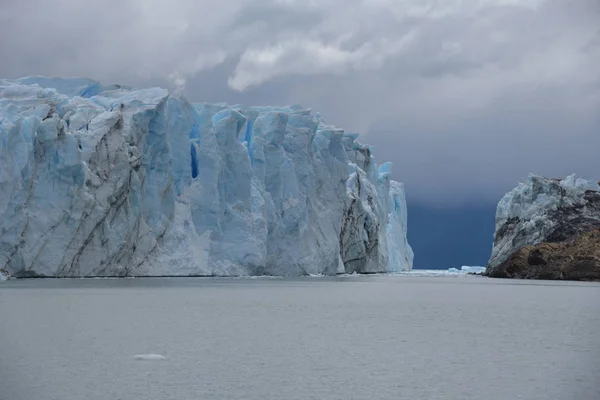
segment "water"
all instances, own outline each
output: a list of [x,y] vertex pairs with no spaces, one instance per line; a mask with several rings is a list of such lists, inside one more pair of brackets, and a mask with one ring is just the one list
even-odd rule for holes
[[[55,280],[10,281],[0,284],[0,400],[91,400],[242,399],[246,400],[285,399],[348,400],[352,399],[563,400],[600,400],[600,284],[492,280],[480,277],[363,276],[359,277],[286,279],[175,279]],[[141,355],[162,355],[153,359],[135,359]]]

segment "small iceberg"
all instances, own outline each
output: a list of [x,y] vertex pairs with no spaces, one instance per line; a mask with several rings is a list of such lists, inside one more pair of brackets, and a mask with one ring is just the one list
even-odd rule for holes
[[158,354],[142,354],[138,355],[134,355],[133,358],[136,360],[153,361],[160,360],[164,360],[166,357],[162,355]]
[[486,268],[485,267],[473,266],[462,266],[460,270],[456,268],[450,268],[448,269],[448,273],[455,274],[479,274],[485,272]]
[[466,273],[483,273],[486,271],[486,267],[476,266],[462,266],[461,268],[461,272]]

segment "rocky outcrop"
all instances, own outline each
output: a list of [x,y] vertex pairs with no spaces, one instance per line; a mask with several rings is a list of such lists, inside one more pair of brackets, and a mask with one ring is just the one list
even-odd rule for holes
[[552,243],[558,243],[567,240],[572,237],[591,230],[600,226],[600,185],[596,182],[579,179],[572,175],[562,180],[552,179],[531,175],[503,197],[498,205],[496,216],[496,226],[492,253],[488,265],[494,267],[502,263],[512,254],[524,246],[547,242]]
[[592,234],[600,227],[600,186],[597,182],[579,179],[572,175],[562,180],[552,179],[531,175],[514,189],[505,195],[498,205],[496,216],[496,228],[492,252],[486,274],[493,277],[535,278],[544,279],[593,279],[594,272],[576,272],[583,270],[594,271],[595,265],[593,244],[596,237]]
[[571,280],[600,280],[600,229],[593,230],[576,236],[562,243],[543,243],[533,246],[524,246],[499,265],[488,268],[487,273],[490,277],[532,279]]

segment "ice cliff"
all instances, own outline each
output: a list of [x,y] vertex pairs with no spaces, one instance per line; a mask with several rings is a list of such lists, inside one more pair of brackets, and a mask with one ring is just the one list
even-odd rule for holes
[[356,141],[357,136],[325,124],[318,115],[298,107],[245,107],[222,104],[193,104],[160,88],[139,90],[118,86],[105,86],[87,79],[53,79],[34,77],[15,80],[0,80],[0,268],[15,276],[148,276],[171,275],[285,275],[387,272],[411,270],[413,255],[406,238],[407,216],[403,185],[390,179],[391,164],[376,165],[371,148]]
[[496,225],[492,252],[488,267],[488,271],[504,262],[514,253],[523,247],[529,245],[535,245],[545,242],[554,243],[563,242],[575,236],[594,229],[600,227],[600,186],[597,182],[585,180],[572,175],[562,180],[546,178],[534,175],[530,175],[515,188],[504,196],[498,204],[496,216]]

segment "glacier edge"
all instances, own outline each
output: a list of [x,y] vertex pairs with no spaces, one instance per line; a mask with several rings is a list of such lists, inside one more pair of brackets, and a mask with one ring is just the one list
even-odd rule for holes
[[371,147],[358,143],[357,136],[328,125],[317,115],[300,107],[247,107],[218,104],[193,104],[160,88],[136,89],[117,85],[105,86],[92,80],[31,77],[13,80],[0,79],[0,269],[16,277],[164,276],[299,275],[350,273],[398,272],[412,269],[413,254],[407,239],[407,210],[403,184],[391,180],[391,163],[376,165]]

